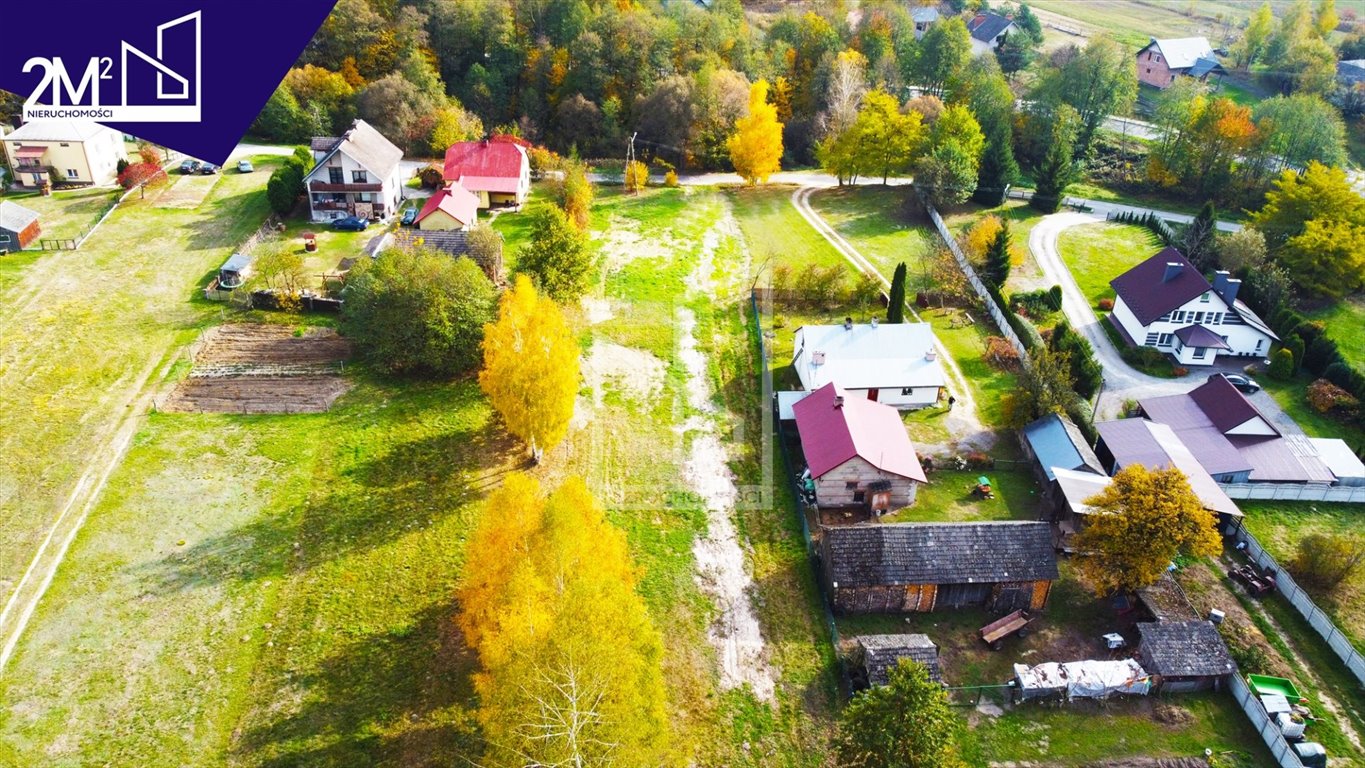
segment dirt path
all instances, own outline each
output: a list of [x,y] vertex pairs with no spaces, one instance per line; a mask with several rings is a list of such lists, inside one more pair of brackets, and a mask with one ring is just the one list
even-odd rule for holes
[[[997,442],[997,434],[980,420],[978,407],[971,389],[957,362],[941,342],[936,342],[935,348],[952,384],[952,394],[956,396],[960,404],[945,415],[943,424],[957,443],[972,449],[989,450]],[[854,268],[879,280],[888,289],[891,281],[883,275],[850,243],[822,218],[809,202],[809,197],[821,187],[807,186],[796,189],[791,199],[794,206],[806,221],[830,243]],[[941,452],[947,452],[951,446],[925,445],[923,449]],[[912,305],[906,305],[917,322],[921,319]]]
[[[758,699],[770,703],[775,700],[776,672],[771,668],[759,620],[752,603],[753,579],[746,567],[746,556],[732,518],[738,497],[735,477],[728,465],[728,455],[716,428],[720,414],[709,382],[707,360],[696,338],[697,319],[691,309],[681,306],[677,311],[678,355],[686,373],[688,418],[680,428],[688,451],[682,472],[689,486],[700,497],[707,514],[707,533],[693,543],[699,587],[715,601],[719,612],[708,631],[708,637],[721,657],[721,688],[731,689],[748,685]],[[689,279],[689,294],[714,296],[713,259],[722,234],[735,231],[722,223],[714,236],[710,232],[704,237],[700,263]]]

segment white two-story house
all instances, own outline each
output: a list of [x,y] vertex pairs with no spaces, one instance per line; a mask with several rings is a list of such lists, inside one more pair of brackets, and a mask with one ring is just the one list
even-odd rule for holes
[[312,140],[312,149],[315,165],[305,178],[312,221],[325,222],[348,216],[356,216],[367,219],[382,219],[392,215],[399,206],[401,189],[400,166],[402,151],[366,122],[358,119],[342,137],[317,137]]
[[1111,281],[1117,296],[1109,320],[1131,345],[1152,347],[1172,354],[1181,365],[1212,365],[1218,355],[1264,358],[1268,356],[1271,344],[1279,338],[1237,295],[1242,281],[1231,278],[1226,271],[1215,272],[1215,283],[1210,284],[1177,249],[1167,248]]

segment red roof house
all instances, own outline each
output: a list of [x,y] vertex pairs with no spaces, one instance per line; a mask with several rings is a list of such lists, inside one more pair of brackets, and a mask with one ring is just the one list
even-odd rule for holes
[[928,482],[897,409],[862,397],[852,396],[831,382],[795,404],[793,409],[802,447],[820,506],[866,505],[875,510],[895,510],[913,503],[918,485]]
[[465,229],[475,224],[480,200],[477,196],[457,183],[453,182],[428,199],[415,221],[418,228],[425,231]]
[[454,143],[446,152],[444,166],[444,179],[448,182],[456,182],[479,197],[481,208],[496,205],[519,205],[524,203],[530,189],[530,172],[529,159],[525,149],[517,143],[497,140],[484,140]]

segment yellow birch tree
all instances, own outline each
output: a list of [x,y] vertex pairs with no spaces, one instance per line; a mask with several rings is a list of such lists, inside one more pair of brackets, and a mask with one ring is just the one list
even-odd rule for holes
[[737,173],[750,184],[766,183],[770,175],[779,170],[782,153],[782,124],[778,121],[776,108],[767,102],[768,84],[765,80],[759,80],[750,87],[748,114],[736,120],[735,132],[727,141],[732,163]]
[[484,366],[479,375],[480,386],[502,418],[509,432],[527,443],[533,458],[538,461],[543,452],[558,445],[567,433],[580,380],[580,349],[559,308],[550,298],[539,295],[528,277],[519,275],[513,288],[505,293],[500,301],[498,319],[484,327]]
[[1151,470],[1135,464],[1123,468],[1103,492],[1085,501],[1093,510],[1075,541],[1076,550],[1087,554],[1076,562],[1081,572],[1100,596],[1138,589],[1156,583],[1177,555],[1197,557],[1216,556],[1221,550],[1221,540],[1217,531],[1215,513],[1205,509],[1182,472],[1174,468]]
[[473,682],[479,697],[478,719],[489,747],[480,764],[496,768],[526,766],[659,766],[677,763],[670,751],[661,668],[662,642],[636,589],[638,579],[623,533],[607,521],[602,510],[579,478],[571,478],[547,497],[533,478],[514,472],[487,500],[479,523],[467,545],[467,557],[457,596],[462,609],[456,621],[481,664]]

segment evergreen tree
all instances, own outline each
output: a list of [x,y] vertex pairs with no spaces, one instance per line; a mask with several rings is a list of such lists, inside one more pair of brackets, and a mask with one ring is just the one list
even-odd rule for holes
[[1017,181],[1019,170],[1013,151],[1012,136],[1008,126],[997,126],[987,140],[987,144],[978,169],[978,184],[972,198],[983,205],[996,206],[1003,204],[1008,187]]
[[1049,146],[1035,176],[1036,182],[1035,193],[1030,202],[1031,206],[1046,213],[1055,212],[1059,207],[1068,187],[1076,179],[1077,169],[1073,160],[1073,143],[1077,128],[1078,118],[1074,110],[1062,106],[1054,117]]
[[1011,269],[1010,256],[1010,234],[1009,219],[1002,219],[1001,227],[985,252],[985,263],[982,276],[987,283],[998,290],[1002,290],[1008,278]]
[[889,293],[887,323],[898,324],[904,322],[904,313],[906,298],[906,288],[907,270],[905,262],[900,262],[894,272]]
[[960,724],[953,712],[944,688],[930,679],[926,667],[915,661],[903,660],[888,669],[888,685],[874,687],[855,696],[844,710],[837,745],[841,765],[856,768],[959,768],[964,767],[956,742]]
[[1215,249],[1216,229],[1216,210],[1212,201],[1207,201],[1201,208],[1194,220],[1186,228],[1182,243],[1186,256],[1197,269],[1207,272],[1217,264]]

